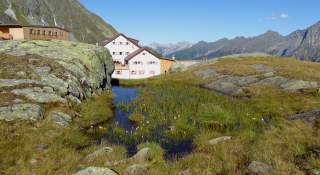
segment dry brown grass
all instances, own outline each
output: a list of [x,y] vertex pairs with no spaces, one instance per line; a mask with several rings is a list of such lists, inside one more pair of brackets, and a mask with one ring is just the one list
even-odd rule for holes
[[250,65],[259,64],[263,64],[271,67],[276,71],[276,75],[280,75],[288,78],[306,80],[320,81],[320,63],[315,63],[304,61],[300,61],[293,58],[288,58],[266,57],[245,57],[241,58],[236,59],[232,58],[223,59],[219,60],[216,64],[212,65],[212,67],[217,68],[221,72],[226,74],[235,75],[251,75],[257,73],[254,68],[250,67]]

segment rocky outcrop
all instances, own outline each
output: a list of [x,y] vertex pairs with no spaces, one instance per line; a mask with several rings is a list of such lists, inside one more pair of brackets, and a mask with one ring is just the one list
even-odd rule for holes
[[[65,105],[69,102],[79,104],[83,100],[95,94],[95,92],[111,88],[110,76],[114,69],[111,57],[106,49],[92,45],[87,44],[63,41],[6,41],[0,43],[0,59],[1,65],[0,90],[3,94],[5,100],[0,100],[1,114],[0,120],[28,119],[36,120],[41,119],[42,107],[43,104],[57,103]],[[66,126],[70,123],[71,119],[65,114],[60,113],[56,111],[52,112],[48,111],[55,123]],[[12,106],[14,99],[21,99],[17,104]],[[23,111],[27,111],[25,114],[18,117]],[[21,104],[23,102],[28,104]]]
[[255,76],[243,76],[245,77],[237,76],[227,76],[225,77],[214,81],[204,86],[207,87],[205,88],[211,89],[224,94],[231,94],[233,95],[242,93],[242,89],[241,87],[249,85],[259,81],[259,79]]
[[212,69],[203,70],[195,72],[195,75],[205,80],[215,79],[210,82],[203,85],[204,88],[217,92],[224,95],[236,95],[243,94],[245,88],[257,85],[272,86],[278,87],[286,91],[291,92],[297,92],[304,89],[315,89],[320,87],[320,83],[313,81],[300,80],[295,79],[291,79],[281,76],[277,76],[275,70],[271,67],[261,64],[255,64],[249,66],[255,69],[256,73],[252,75],[240,76],[230,75],[219,72]]
[[8,106],[0,107],[0,120],[10,121],[17,120],[24,120],[37,121],[43,118],[43,113],[42,109],[39,105],[35,104],[15,104]]
[[68,101],[59,95],[54,93],[55,92],[49,93],[42,90],[44,89],[37,87],[35,87],[31,89],[17,89],[10,91],[14,94],[18,96],[23,96],[37,103],[65,103]]

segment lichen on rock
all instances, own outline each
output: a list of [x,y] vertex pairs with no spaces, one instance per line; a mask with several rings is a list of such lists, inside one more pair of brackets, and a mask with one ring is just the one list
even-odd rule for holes
[[[81,43],[55,40],[50,41],[34,40],[23,40],[19,41],[4,41],[0,43],[0,58],[1,64],[0,73],[0,90],[6,93],[13,98],[22,98],[28,102],[43,105],[43,104],[58,103],[65,105],[69,102],[79,104],[83,100],[91,96],[97,91],[111,88],[110,78],[113,71],[114,67],[110,54],[105,48],[93,45]],[[1,105],[10,105],[11,102],[0,104]]]

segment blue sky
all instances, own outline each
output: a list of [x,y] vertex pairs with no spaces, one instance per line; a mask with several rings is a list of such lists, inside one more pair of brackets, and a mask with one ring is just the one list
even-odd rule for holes
[[206,41],[214,41],[225,37],[230,38],[238,36],[254,36],[263,33],[268,30],[273,30],[285,35],[295,30],[305,28],[320,20],[320,0],[78,0],[88,9],[101,17],[116,28],[119,32],[124,33],[131,37],[137,38],[144,44],[148,44],[152,42],[167,43],[181,41],[188,41],[195,42],[203,40]]

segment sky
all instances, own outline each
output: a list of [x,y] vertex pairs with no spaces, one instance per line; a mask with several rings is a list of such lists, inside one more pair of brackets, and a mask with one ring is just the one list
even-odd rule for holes
[[187,41],[195,43],[199,41],[215,41],[222,38],[233,38],[237,36],[255,36],[270,30],[276,31],[283,35],[286,35],[298,29],[304,29],[317,22],[320,21],[320,0],[79,0],[86,8],[101,17],[118,31],[125,34],[130,37],[138,39],[144,44],[149,44],[153,42],[164,43],[173,43],[181,41]]

